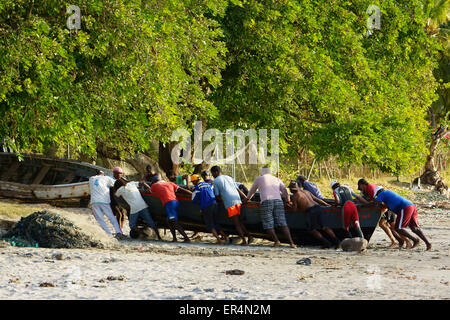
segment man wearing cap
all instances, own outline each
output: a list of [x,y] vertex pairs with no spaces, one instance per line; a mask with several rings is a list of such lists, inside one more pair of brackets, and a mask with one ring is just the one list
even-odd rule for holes
[[331,228],[323,225],[322,216],[324,213],[320,205],[327,206],[331,205],[316,197],[309,191],[300,189],[295,181],[291,181],[289,188],[292,194],[292,207],[294,212],[298,210],[302,211],[306,211],[306,224],[308,229],[314,237],[322,243],[322,249],[331,248],[332,244],[321,234],[320,230],[323,230],[333,241],[335,248],[339,247],[339,241]]
[[171,182],[167,182],[162,180],[159,173],[153,177],[152,184],[150,188],[151,192],[156,193],[160,199],[163,206],[167,214],[169,228],[172,234],[173,238],[172,242],[177,242],[176,233],[177,229],[183,237],[185,242],[190,242],[190,240],[186,234],[183,228],[178,221],[178,217],[179,203],[176,196],[175,192],[181,191],[187,194],[192,195],[191,191],[183,188]]
[[114,216],[110,206],[110,189],[114,184],[114,179],[108,176],[105,176],[103,171],[98,171],[97,175],[93,176],[89,178],[89,184],[91,197],[90,201],[93,214],[95,218],[100,225],[105,231],[108,235],[112,235],[103,217],[104,213],[107,216],[114,228],[117,236],[122,235],[122,231],[119,226],[118,222]]
[[115,198],[115,194],[119,188],[123,186],[125,182],[128,182],[128,180],[124,179],[123,176],[124,173],[121,167],[115,167],[113,170],[113,175],[116,180],[115,181],[114,185],[110,190],[110,199],[111,203],[110,204],[112,211],[118,222],[122,231],[125,220],[125,216],[129,217],[130,213],[129,211],[129,207],[126,202],[125,207],[119,204]]
[[[406,248],[411,248],[412,244],[409,239],[395,232],[395,228],[394,226],[396,217],[395,213],[385,207],[382,210],[383,213],[379,222],[379,226],[386,234],[391,241],[391,244],[386,248],[390,249],[399,248],[397,241],[405,243]],[[358,182],[358,188],[361,192],[363,197],[370,202],[374,202],[374,196],[375,188],[378,186],[374,184],[370,184],[364,179],[360,179]]]
[[[394,192],[389,190],[385,190],[381,185],[375,188],[374,196],[374,200],[382,203],[391,210],[398,215],[395,224],[395,231],[413,241],[413,248],[419,245],[420,240],[416,238],[406,231],[406,227],[408,227],[424,241],[428,250],[431,250],[432,246],[419,227],[417,208],[414,204]],[[403,243],[401,239],[398,239],[401,247]]]
[[348,238],[352,238],[352,235],[349,230],[351,221],[353,223],[358,237],[363,238],[363,234],[359,222],[359,215],[355,203],[353,202],[353,198],[356,198],[359,202],[367,204],[368,202],[363,198],[357,195],[350,187],[346,186],[341,186],[338,181],[331,181],[330,185],[333,191],[333,195],[335,199],[335,204],[343,206],[342,208],[344,219],[344,229],[346,230]]
[[271,174],[269,167],[263,167],[261,170],[261,175],[257,178],[255,180],[247,196],[244,200],[244,203],[251,199],[258,189],[260,193],[260,215],[263,227],[273,240],[274,242],[274,247],[279,246],[280,242],[276,234],[274,227],[276,226],[280,227],[288,240],[292,248],[296,248],[291,237],[290,231],[287,225],[284,207],[284,202],[290,203],[289,196],[286,188],[282,181]]
[[203,180],[203,181],[208,183],[213,184],[213,179],[211,179],[209,174],[208,171],[205,170],[201,172],[201,176]]
[[146,168],[146,172],[143,177],[143,181],[152,183],[151,182],[153,178],[156,174],[157,173],[153,170],[151,165],[147,165]]
[[146,222],[148,226],[152,228],[155,232],[159,240],[161,240],[158,229],[149,212],[147,203],[143,199],[141,194],[137,187],[139,186],[143,186],[150,190],[150,187],[144,182],[140,182],[134,181],[130,182],[122,180],[123,185],[116,192],[116,196],[122,196],[127,203],[129,204],[130,208],[129,224],[130,230],[134,230],[137,225],[138,219],[141,218]]
[[[241,207],[241,198],[245,199],[246,197],[241,190],[237,188],[234,180],[231,176],[221,174],[221,168],[218,166],[213,166],[211,169],[211,173],[214,178],[214,184],[213,182],[215,196],[217,200],[223,201],[224,206],[228,214],[228,217],[231,218],[242,241],[242,245],[246,245],[251,242],[252,238],[246,228],[244,224],[240,221]],[[249,239],[247,240],[245,239],[245,235]]]
[[317,198],[323,200],[324,198],[317,185],[307,180],[306,179],[305,177],[300,175],[300,176],[297,177],[296,181],[297,185],[305,190],[309,191],[312,194]]
[[[202,213],[203,218],[205,222],[207,230],[213,234],[217,240],[217,244],[223,245],[227,238],[226,234],[223,232],[221,227],[218,221],[218,209],[212,185],[206,182],[200,182],[200,176],[196,174],[192,174],[190,178],[194,186],[192,197],[193,203],[198,204]],[[222,237],[221,239],[219,236],[219,232]]]

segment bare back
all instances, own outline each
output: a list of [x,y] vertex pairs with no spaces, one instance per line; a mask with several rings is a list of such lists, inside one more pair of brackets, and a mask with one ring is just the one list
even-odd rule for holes
[[318,204],[313,198],[310,192],[305,190],[298,190],[293,196],[292,200],[294,209],[298,209],[302,211],[304,211],[313,206],[318,205]]

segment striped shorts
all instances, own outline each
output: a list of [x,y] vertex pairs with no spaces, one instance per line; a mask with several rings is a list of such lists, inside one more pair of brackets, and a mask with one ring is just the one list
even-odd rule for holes
[[260,208],[260,216],[264,229],[271,229],[275,226],[287,226],[285,215],[284,204],[281,200],[276,199],[274,200],[266,200],[261,203]]

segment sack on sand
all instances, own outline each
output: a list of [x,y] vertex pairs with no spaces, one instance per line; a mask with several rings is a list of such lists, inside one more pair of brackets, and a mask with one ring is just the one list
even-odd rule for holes
[[354,238],[347,238],[343,240],[340,244],[341,248],[345,251],[351,251],[362,252],[366,250],[368,243],[366,239],[358,237]]
[[67,219],[56,213],[45,211],[40,212],[36,212],[24,218],[22,218],[6,236],[9,237],[15,236],[14,237],[31,242],[37,242],[40,247],[51,248],[88,248],[92,247],[99,248],[104,248],[103,244],[82,232],[82,230]]

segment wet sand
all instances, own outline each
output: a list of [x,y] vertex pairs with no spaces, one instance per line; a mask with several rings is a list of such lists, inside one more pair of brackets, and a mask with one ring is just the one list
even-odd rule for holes
[[[314,299],[385,299],[389,300],[408,299],[450,299],[450,209],[438,210],[421,208],[419,212],[419,221],[425,234],[433,245],[433,251],[426,251],[423,242],[417,248],[408,250],[386,249],[390,242],[382,230],[377,228],[365,253],[344,252],[340,250],[324,250],[317,247],[301,247],[294,249],[285,244],[278,248],[272,248],[270,241],[264,240],[246,247],[238,245],[217,246],[210,235],[202,234],[202,240],[191,243],[171,243],[168,229],[164,241],[111,240],[109,249],[62,249],[0,247],[0,299],[165,299],[190,299],[194,300],[225,299],[291,299],[295,300]],[[60,212],[73,212],[92,223],[92,230],[101,231],[88,209],[56,209]],[[245,271],[243,275],[230,275],[225,272],[234,269]],[[304,258],[309,258],[312,265],[301,265],[296,262]]]

